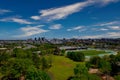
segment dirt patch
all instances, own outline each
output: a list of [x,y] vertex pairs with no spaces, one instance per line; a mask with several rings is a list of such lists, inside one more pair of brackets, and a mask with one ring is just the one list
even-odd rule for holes
[[101,76],[102,80],[116,80],[114,78],[108,75],[106,76],[102,76],[102,78]]
[[90,68],[89,71],[89,73],[94,74],[99,72],[99,70],[97,69]]

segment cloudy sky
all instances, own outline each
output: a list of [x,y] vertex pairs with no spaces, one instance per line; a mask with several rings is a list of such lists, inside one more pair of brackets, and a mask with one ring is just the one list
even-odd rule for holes
[[25,39],[37,37],[56,38],[120,38],[120,0],[0,0],[0,39]]

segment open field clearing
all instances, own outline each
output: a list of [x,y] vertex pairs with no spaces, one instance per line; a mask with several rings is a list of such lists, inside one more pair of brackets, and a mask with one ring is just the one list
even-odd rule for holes
[[[53,78],[51,79],[58,80],[67,80],[67,78],[73,75],[74,75],[73,71],[74,72],[73,70],[77,63],[78,64],[82,62],[75,62],[71,60],[70,59],[63,56],[53,56],[53,65],[49,70],[50,75],[51,74]],[[84,64],[84,63],[83,62],[83,64]]]

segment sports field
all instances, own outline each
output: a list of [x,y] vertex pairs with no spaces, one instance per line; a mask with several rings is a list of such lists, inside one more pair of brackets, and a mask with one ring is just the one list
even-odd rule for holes
[[103,50],[84,50],[80,51],[77,52],[80,52],[84,53],[85,56],[90,56],[102,54],[106,54],[108,53]]

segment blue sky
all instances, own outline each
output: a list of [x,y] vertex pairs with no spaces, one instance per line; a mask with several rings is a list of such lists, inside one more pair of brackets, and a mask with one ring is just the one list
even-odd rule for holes
[[25,39],[37,37],[56,38],[120,38],[120,0],[1,0],[0,3],[0,39]]

